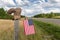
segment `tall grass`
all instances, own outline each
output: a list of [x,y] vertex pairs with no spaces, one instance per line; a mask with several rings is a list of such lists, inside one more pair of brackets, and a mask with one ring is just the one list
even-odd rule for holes
[[58,40],[60,40],[60,27],[59,27],[56,25],[51,24],[42,22],[40,21],[41,22],[37,21],[33,21],[37,24],[35,25],[38,25],[38,27],[43,29],[44,31],[45,29],[45,33],[46,31],[49,35],[53,35],[55,39],[56,38]]
[[[34,21],[35,31],[37,33],[30,35],[25,35],[24,31],[24,27],[23,26],[19,26],[19,29],[18,40],[55,40],[52,38],[56,38],[58,40],[60,39],[59,33],[60,33],[60,32],[59,32],[60,28],[59,28],[56,26],[49,24],[37,21],[34,20],[33,23]],[[14,27],[11,27],[6,30],[0,30],[0,40],[14,40]],[[54,35],[54,37],[50,38],[46,38],[43,36],[47,36],[46,35],[50,36],[48,35]]]

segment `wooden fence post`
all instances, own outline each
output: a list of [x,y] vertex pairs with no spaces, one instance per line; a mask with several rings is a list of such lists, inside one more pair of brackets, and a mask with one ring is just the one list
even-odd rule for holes
[[11,8],[12,9],[8,10],[8,14],[10,14],[14,13],[14,40],[18,40],[18,36],[19,30],[19,20],[21,17],[20,13],[21,15],[21,8],[15,8],[17,9]]

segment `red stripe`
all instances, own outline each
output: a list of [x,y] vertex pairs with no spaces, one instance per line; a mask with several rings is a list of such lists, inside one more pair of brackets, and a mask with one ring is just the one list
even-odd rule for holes
[[34,25],[30,25],[29,27],[28,20],[26,20],[28,19],[24,20],[23,25],[24,23],[24,30],[26,35],[35,34],[34,27]]

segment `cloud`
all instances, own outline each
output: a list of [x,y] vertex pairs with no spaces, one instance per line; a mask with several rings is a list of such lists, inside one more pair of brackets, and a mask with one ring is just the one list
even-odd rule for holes
[[8,6],[8,5],[13,6],[16,4],[11,0],[0,0],[1,4]]
[[30,16],[31,16],[41,13],[43,13],[52,12],[50,11],[55,12],[60,12],[59,9],[60,11],[60,0],[0,0],[0,9],[2,7],[6,10],[10,10],[8,9],[15,7],[13,8],[19,7],[23,10],[22,11],[21,15]]
[[59,3],[60,1],[60,0],[49,0],[49,2],[54,3]]

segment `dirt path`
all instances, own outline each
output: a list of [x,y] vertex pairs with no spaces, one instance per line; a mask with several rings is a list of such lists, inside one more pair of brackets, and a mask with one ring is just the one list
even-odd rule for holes
[[55,19],[43,18],[32,18],[39,21],[46,22],[58,25],[60,26],[60,19]]

